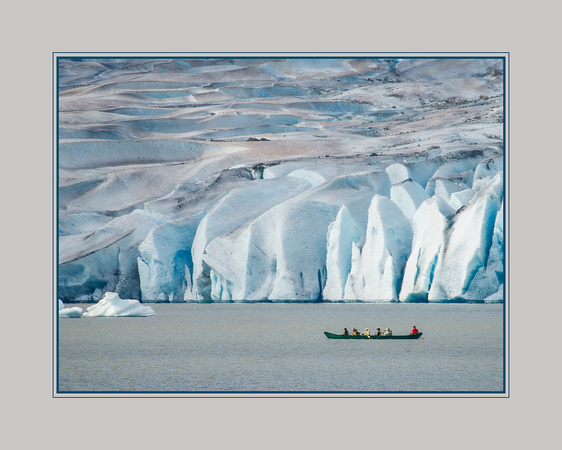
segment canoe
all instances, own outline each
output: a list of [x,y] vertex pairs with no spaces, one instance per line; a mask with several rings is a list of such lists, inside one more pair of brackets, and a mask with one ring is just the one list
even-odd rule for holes
[[399,339],[418,339],[424,334],[420,332],[416,334],[410,335],[402,335],[378,336],[380,337],[372,336],[370,337],[362,335],[355,336],[351,335],[336,334],[325,332],[324,333],[328,339],[367,339],[376,340]]

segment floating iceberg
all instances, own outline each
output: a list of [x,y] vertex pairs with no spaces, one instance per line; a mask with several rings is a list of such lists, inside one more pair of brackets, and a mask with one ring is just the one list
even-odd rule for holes
[[87,308],[87,310],[84,314],[85,317],[145,317],[155,315],[154,310],[150,307],[141,305],[139,300],[121,299],[117,293],[111,292],[106,292],[103,298],[96,304]]
[[59,318],[80,318],[82,315],[82,308],[78,307],[74,307],[66,308],[61,300],[59,300],[59,309],[58,307]]

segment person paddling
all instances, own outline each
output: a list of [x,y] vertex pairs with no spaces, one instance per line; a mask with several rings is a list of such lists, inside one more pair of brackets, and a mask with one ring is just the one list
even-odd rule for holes
[[411,330],[410,335],[414,335],[419,333],[419,331],[414,324],[412,331]]

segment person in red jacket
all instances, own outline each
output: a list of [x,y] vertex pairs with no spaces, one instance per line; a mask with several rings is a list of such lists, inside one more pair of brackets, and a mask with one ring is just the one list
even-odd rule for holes
[[419,332],[419,331],[414,324],[412,331],[411,330],[410,335],[418,334]]

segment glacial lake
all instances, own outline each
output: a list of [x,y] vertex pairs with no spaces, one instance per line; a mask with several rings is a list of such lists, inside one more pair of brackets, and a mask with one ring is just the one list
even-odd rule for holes
[[[504,391],[504,304],[386,304],[342,303],[293,304],[249,303],[239,304],[147,303],[156,311],[153,317],[58,319],[58,334],[55,330],[55,345],[58,349],[58,363],[55,367],[59,393],[214,393],[472,393],[499,393]],[[425,334],[419,340],[328,340],[322,332],[342,333],[343,328],[364,330],[390,327],[394,334],[408,334],[414,324]],[[85,309],[92,304],[67,304]]]

